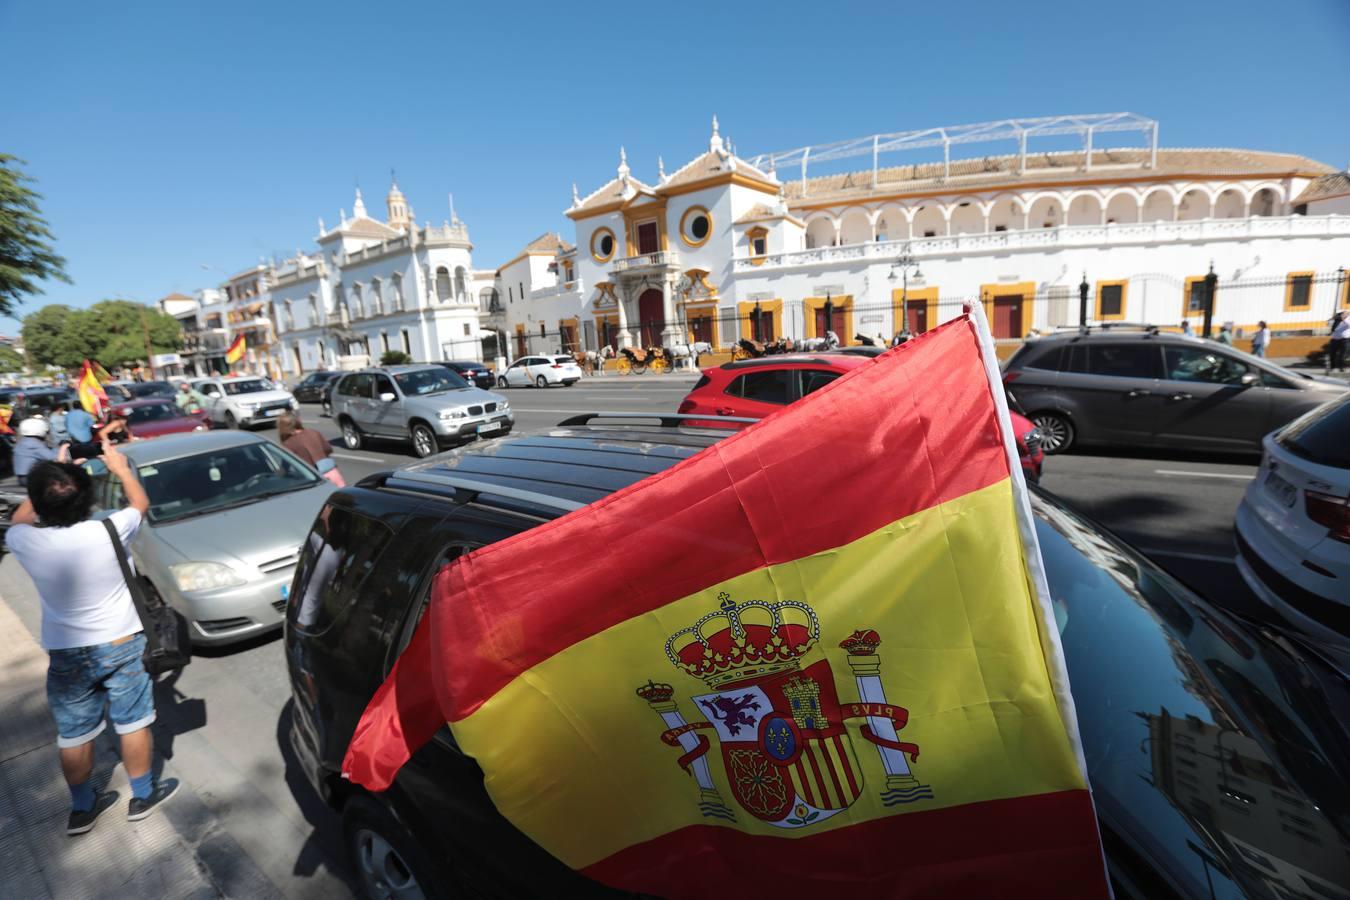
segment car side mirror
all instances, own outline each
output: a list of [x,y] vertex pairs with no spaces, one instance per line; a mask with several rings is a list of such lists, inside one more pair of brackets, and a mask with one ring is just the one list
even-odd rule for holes
[[211,390],[207,392],[206,396],[212,398],[220,398],[221,396],[220,392],[215,390]]
[[1240,384],[1244,386],[1250,386],[1258,384],[1261,380],[1259,375],[1252,373],[1244,373],[1240,379]]
[[379,395],[379,398],[382,402],[389,403],[393,402],[397,399],[395,394],[391,392],[384,392]]

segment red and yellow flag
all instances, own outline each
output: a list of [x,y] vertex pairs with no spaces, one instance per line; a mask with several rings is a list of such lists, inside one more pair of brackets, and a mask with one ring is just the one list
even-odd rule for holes
[[106,376],[106,372],[96,363],[85,360],[82,366],[81,373],[77,383],[77,391],[81,404],[85,411],[97,418],[101,417],[103,409],[108,406],[108,399],[96,372],[102,372]]
[[461,557],[438,573],[429,613],[360,721],[342,768],[349,778],[374,790],[386,789],[409,756],[447,720],[461,748],[478,761],[494,804],[512,823],[568,866],[617,888],[668,897],[753,896],[846,890],[882,896],[1107,897],[1101,851],[1063,661],[991,342],[978,309],[860,367],[805,399],[679,464],[570,515]]
[[227,349],[225,356],[227,364],[232,365],[238,362],[244,358],[247,348],[246,340],[244,335],[240,334],[234,340]]

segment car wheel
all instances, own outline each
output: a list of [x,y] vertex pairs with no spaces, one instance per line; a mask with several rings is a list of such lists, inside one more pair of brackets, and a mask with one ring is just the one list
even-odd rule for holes
[[1075,430],[1071,422],[1063,416],[1055,413],[1044,412],[1035,414],[1031,418],[1040,433],[1041,439],[1041,447],[1046,454],[1052,454],[1064,452],[1071,447],[1075,439]]
[[348,853],[366,896],[375,900],[387,898],[417,898],[437,896],[455,892],[438,889],[436,872],[428,857],[411,834],[378,802],[364,795],[359,794],[349,800],[343,807],[343,833]]
[[350,450],[358,450],[362,447],[363,441],[363,435],[357,426],[350,420],[344,420],[341,424],[343,442],[345,447]]
[[536,379],[536,383],[537,387],[542,388],[546,388],[549,386],[548,381],[545,376],[539,375]]
[[415,455],[419,458],[425,458],[435,454],[439,450],[435,433],[427,425],[418,423],[411,427],[411,441]]
[[236,429],[239,427],[238,423],[233,414],[227,411],[224,420],[226,429]]
[[322,400],[321,409],[321,415],[324,417],[332,417],[332,409],[330,401],[326,398]]
[[510,386],[506,378],[504,376],[498,378],[497,383],[498,387],[504,389],[509,388]]

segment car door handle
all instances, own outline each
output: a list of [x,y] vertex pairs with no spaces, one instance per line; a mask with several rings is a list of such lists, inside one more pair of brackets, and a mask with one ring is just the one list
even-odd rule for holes
[[1178,392],[1171,395],[1169,399],[1172,401],[1180,401],[1193,399],[1193,395],[1190,393],[1182,392]]
[[717,415],[729,416],[734,414],[734,410],[729,407],[719,407],[716,411]]
[[1151,396],[1152,392],[1145,389],[1132,389],[1126,394],[1127,398],[1133,398]]

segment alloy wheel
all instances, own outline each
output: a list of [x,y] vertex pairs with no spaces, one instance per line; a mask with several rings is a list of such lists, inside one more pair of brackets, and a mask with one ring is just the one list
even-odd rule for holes
[[382,900],[421,900],[426,897],[411,869],[392,845],[379,834],[366,828],[360,828],[355,835],[358,868],[368,896]]
[[412,427],[412,443],[415,454],[420,458],[425,458],[437,452],[436,438],[432,431],[424,425],[419,424]]
[[1040,434],[1041,449],[1048,454],[1060,453],[1066,450],[1072,445],[1074,438],[1074,429],[1070,422],[1061,416],[1051,413],[1039,413],[1031,418]]
[[536,385],[540,388],[548,388],[548,381],[544,375],[539,375],[536,379]]
[[344,444],[349,450],[355,450],[360,449],[362,440],[360,432],[352,422],[345,420],[342,424],[342,433]]

